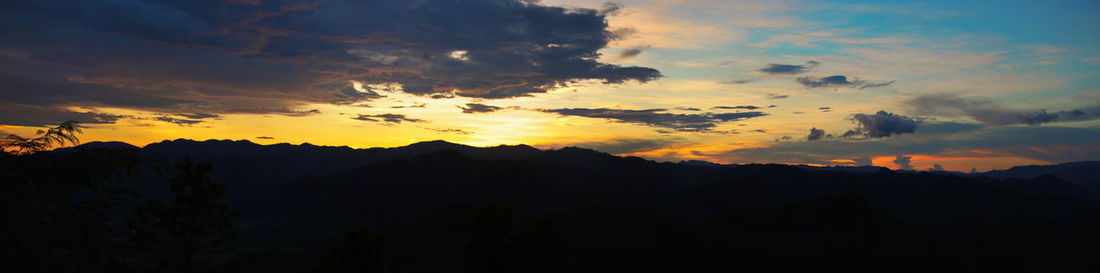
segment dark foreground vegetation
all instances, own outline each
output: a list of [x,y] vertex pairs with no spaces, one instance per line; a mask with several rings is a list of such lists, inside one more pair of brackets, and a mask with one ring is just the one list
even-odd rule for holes
[[2,223],[0,233],[6,272],[1100,272],[1100,165],[1096,161],[1027,169],[1015,178],[1011,170],[983,175],[894,171],[873,168],[837,169],[773,165],[719,166],[655,162],[574,148],[544,151],[525,146],[477,148],[442,142],[428,142],[392,149],[357,149],[284,144],[263,146],[244,141],[204,141],[175,140],[139,148],[120,143],[90,143],[78,147],[17,155],[0,153]]

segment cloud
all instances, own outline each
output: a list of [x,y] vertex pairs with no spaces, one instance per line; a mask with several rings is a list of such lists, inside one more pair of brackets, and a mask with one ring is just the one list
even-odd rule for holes
[[868,157],[861,157],[859,158],[854,158],[852,159],[855,165],[858,166],[873,166],[872,158]]
[[274,137],[264,136],[258,136],[260,137],[256,137],[256,139],[261,139],[268,140],[275,139]]
[[938,163],[934,163],[933,166],[927,171],[944,171],[944,168]]
[[825,131],[824,129],[819,129],[815,127],[810,129],[810,133],[807,136],[806,140],[809,141],[813,141],[821,139],[826,136]]
[[12,53],[0,56],[0,77],[6,84],[0,88],[0,102],[44,106],[89,105],[135,109],[163,113],[209,113],[294,114],[301,106],[318,103],[349,104],[380,98],[384,92],[401,92],[432,97],[466,96],[492,99],[531,96],[582,81],[618,84],[630,81],[646,82],[662,77],[659,71],[648,67],[624,66],[598,62],[599,52],[618,36],[608,26],[605,16],[615,12],[548,6],[524,0],[465,1],[435,0],[414,1],[380,0],[367,4],[355,1],[319,0],[306,3],[277,1],[149,1],[133,0],[80,2],[42,0],[6,5],[2,23],[21,27],[0,29],[0,47]]
[[698,108],[688,107],[677,107],[673,109],[687,111],[700,111],[702,110]]
[[427,103],[414,103],[416,104],[409,105],[405,105],[391,106],[390,108],[396,109],[411,108],[425,108],[427,105]]
[[833,164],[830,160],[901,155],[927,155],[972,158],[978,163],[985,158],[997,158],[1014,157],[1051,163],[1094,160],[1100,156],[1100,146],[1095,140],[1100,138],[1100,128],[1081,128],[1046,126],[986,126],[968,130],[938,130],[934,133],[924,132],[935,124],[927,124],[915,133],[896,136],[888,139],[859,139],[837,138],[803,142],[780,141],[766,147],[742,148],[715,154],[717,160],[732,162],[775,162],[817,164]]
[[465,107],[459,106],[457,107],[461,108],[463,113],[467,113],[471,114],[476,113],[488,113],[497,111],[504,108],[502,107],[489,105],[474,103],[467,103]]
[[757,71],[772,75],[779,74],[798,74],[808,72],[811,68],[815,67],[820,64],[820,62],[814,61],[809,61],[802,65],[780,64],[770,64],[766,67],[758,70]]
[[755,111],[732,113],[716,113],[684,114],[662,113],[667,109],[655,109],[633,110],[598,108],[565,108],[561,109],[543,109],[539,111],[567,116],[576,116],[592,118],[601,118],[613,120],[617,122],[640,124],[655,127],[671,129],[683,132],[714,132],[713,128],[717,127],[717,123],[736,121],[751,118],[766,116],[769,114]]
[[898,165],[901,170],[912,170],[911,161],[912,157],[900,155],[899,156],[898,154],[893,162]]
[[573,143],[567,145],[592,149],[603,152],[614,154],[625,154],[657,150],[679,145],[681,144],[679,139],[648,139],[627,138],[613,139],[593,142]]
[[865,84],[859,86],[858,88],[860,89],[875,88],[887,86],[892,84],[896,81],[887,81],[889,82],[875,83],[863,83]]
[[614,16],[619,14],[625,9],[621,4],[613,2],[605,2],[598,11],[598,14],[604,16]]
[[737,109],[754,110],[762,108],[762,107],[750,105],[742,105],[740,106],[716,106],[712,108],[717,109]]
[[352,118],[352,119],[364,121],[375,122],[384,122],[388,123],[399,124],[403,122],[410,122],[415,123],[426,122],[425,120],[419,119],[409,118],[402,114],[386,114],[368,115],[360,114],[356,117]]
[[770,93],[766,95],[766,99],[772,99],[770,100],[780,99],[784,99],[789,98],[789,95],[775,94]]
[[918,119],[895,114],[880,110],[874,114],[853,114],[850,119],[856,123],[857,127],[846,132],[841,136],[847,138],[856,137],[879,138],[895,135],[915,132],[922,121]]
[[891,81],[882,83],[873,83],[857,79],[849,80],[847,76],[841,75],[835,75],[818,78],[814,77],[800,77],[795,80],[807,88],[843,87],[848,87],[861,89],[881,87],[891,85],[895,81]]
[[627,59],[635,57],[641,54],[644,50],[648,49],[648,47],[633,47],[631,48],[627,48],[622,51],[618,54],[619,59]]
[[474,134],[474,132],[464,130],[460,129],[448,128],[443,129],[437,128],[424,128],[426,129],[441,133],[450,133],[464,135]]
[[152,119],[158,121],[176,124],[180,126],[190,126],[196,124],[204,122],[200,120],[186,119],[175,118],[167,116],[159,116]]
[[1089,120],[1100,119],[1100,105],[1089,107],[1068,110],[1051,112],[1044,109],[1014,109],[1002,106],[990,100],[960,97],[952,94],[933,94],[920,96],[907,100],[904,104],[909,107],[911,114],[944,117],[967,116],[984,124],[997,126],[1002,125],[1019,124],[1038,125],[1046,123]]
[[830,76],[818,78],[812,77],[800,77],[795,80],[807,88],[821,88],[831,86],[851,86],[863,83],[856,80],[856,82],[848,81],[847,77],[842,75],[833,75],[835,76]]
[[19,104],[0,102],[0,124],[23,126],[53,126],[70,120],[79,122],[83,124],[108,124],[113,123],[120,119],[130,117],[125,115],[117,115],[89,110],[82,112],[73,111],[63,108],[47,107]]
[[321,114],[320,110],[316,109],[312,109],[310,110],[299,111],[291,110],[280,110],[274,113],[280,114],[286,116],[296,116],[294,117],[303,116],[307,116],[312,115]]
[[755,79],[745,79],[741,80],[737,80],[725,81],[719,83],[726,84],[745,84],[750,83],[756,81]]
[[180,116],[191,119],[203,119],[216,118],[220,118],[220,115],[205,113],[177,113],[174,115]]

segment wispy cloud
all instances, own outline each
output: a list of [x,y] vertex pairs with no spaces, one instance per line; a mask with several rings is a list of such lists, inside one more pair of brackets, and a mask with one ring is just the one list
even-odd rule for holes
[[789,95],[768,93],[770,94],[766,94],[766,99],[774,100],[777,99],[785,99],[790,97]]
[[739,110],[754,110],[764,108],[762,107],[751,105],[741,105],[739,106],[716,106],[712,108],[715,109],[720,109]]
[[728,122],[765,116],[769,114],[754,111],[733,113],[715,113],[685,114],[664,113],[667,109],[654,109],[634,110],[599,108],[565,108],[561,109],[541,109],[542,112],[554,113],[565,116],[576,116],[592,118],[600,118],[612,120],[618,122],[640,124],[655,127],[666,128],[684,132],[713,132],[718,123]]
[[1100,105],[1075,109],[1056,111],[1049,111],[1045,109],[1016,109],[1005,107],[987,99],[965,98],[950,94],[933,94],[918,96],[907,100],[904,104],[909,107],[911,114],[950,117],[963,115],[988,125],[999,125],[1022,124],[1037,125],[1046,123],[1100,119]]
[[355,120],[374,122],[382,122],[386,123],[399,124],[403,122],[408,122],[417,123],[426,122],[425,120],[406,117],[405,115],[401,114],[380,114],[370,115],[360,114],[356,117],[351,118]]
[[770,64],[766,67],[762,68],[756,71],[762,72],[768,74],[799,74],[807,72],[812,68],[818,66],[820,62],[810,60],[806,63],[801,65],[781,64]]
[[861,89],[882,87],[890,85],[894,83],[893,81],[878,83],[873,83],[858,79],[849,80],[848,76],[840,75],[833,75],[835,76],[817,77],[800,77],[795,80],[806,88],[844,87],[848,87]]
[[887,137],[895,135],[915,132],[922,121],[920,119],[904,116],[883,111],[879,111],[873,114],[853,114],[850,119],[856,123],[857,127],[846,132],[841,136],[847,138],[856,137],[879,138]]
[[467,103],[465,107],[461,106],[457,106],[463,111],[461,112],[471,114],[478,113],[488,113],[497,111],[504,108],[497,106],[475,103]]

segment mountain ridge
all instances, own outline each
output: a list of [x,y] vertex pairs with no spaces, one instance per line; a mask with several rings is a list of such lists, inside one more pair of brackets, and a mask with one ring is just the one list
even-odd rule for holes
[[[221,139],[196,140],[179,138],[150,143],[142,147],[118,141],[94,141],[71,147],[59,148],[54,151],[70,151],[80,149],[115,148],[129,148],[158,151],[173,150],[180,152],[186,148],[192,148],[201,145],[216,145],[218,149],[229,149],[217,151],[221,153],[236,153],[260,151],[264,149],[281,149],[288,151],[314,149],[328,151],[367,151],[390,150],[404,151],[411,154],[419,154],[447,149],[459,151],[468,154],[474,153],[483,156],[490,153],[505,151],[513,154],[501,157],[511,158],[522,158],[546,151],[525,144],[486,146],[474,146],[441,140],[421,141],[402,146],[388,147],[354,148],[347,146],[336,146],[316,145],[306,142],[299,144],[284,143],[260,144],[244,139],[239,140]],[[1002,170],[993,170],[976,173],[967,173],[955,171],[936,171],[940,173],[969,176],[989,176],[999,178],[1019,178],[1028,179],[1055,172],[1064,172],[1057,177],[1076,182],[1088,179],[1081,174],[1065,172],[1082,168],[1093,168],[1100,167],[1100,161],[1080,161],[1043,165],[1027,165],[1015,166]],[[887,167],[877,166],[856,166],[842,165],[814,166],[798,164],[779,164],[794,166],[809,170],[841,171],[846,172],[874,172]],[[667,161],[671,163],[687,165],[715,167],[725,167],[761,163],[733,164],[723,164],[700,160],[684,160],[677,162]],[[561,148],[548,150],[574,149],[605,153],[594,149],[567,146]],[[930,171],[912,170],[915,172],[932,172]]]

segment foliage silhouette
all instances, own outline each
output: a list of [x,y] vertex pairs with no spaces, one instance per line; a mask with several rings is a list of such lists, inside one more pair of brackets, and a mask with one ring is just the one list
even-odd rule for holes
[[210,174],[212,167],[210,163],[193,163],[188,156],[175,165],[179,172],[170,182],[170,187],[175,196],[171,203],[166,204],[158,200],[150,200],[135,209],[135,217],[128,222],[132,233],[130,239],[137,258],[132,265],[144,272],[198,272],[208,270],[210,257],[203,256],[205,250],[221,246],[231,236],[232,220],[235,215],[222,201],[227,189],[226,185],[212,180]]
[[[1100,241],[1100,194],[1095,190],[1096,161],[1018,169],[998,174],[1026,173],[1028,177],[993,178],[976,175],[885,170],[880,168],[839,168],[774,165],[715,165],[662,163],[574,148],[543,151],[524,146],[477,148],[438,141],[390,149],[358,149],[287,144],[263,146],[241,141],[193,141],[177,140],[136,148],[123,145],[99,144],[22,155],[0,154],[0,170],[15,183],[3,183],[4,224],[5,255],[21,259],[10,267],[29,272],[356,272],[963,272],[986,271],[1031,272],[1096,272],[1100,265],[1091,255]],[[145,195],[142,200],[118,199],[137,213],[125,228],[111,224],[131,215],[56,209],[98,198],[96,194],[80,194],[84,189],[122,187]],[[159,166],[185,156],[205,163],[180,162],[177,173],[158,174],[143,166],[136,183],[119,183],[113,155]],[[236,237],[224,241],[231,222]],[[89,147],[122,147],[118,149],[93,149]]]
[[344,239],[337,248],[321,259],[311,272],[319,273],[340,272],[382,273],[388,272],[390,253],[386,236],[365,226],[345,232]]
[[80,132],[75,122],[68,122],[41,133],[40,137],[28,140],[10,137],[19,140],[9,146],[18,148],[14,154],[0,152],[0,177],[4,178],[0,186],[0,224],[0,242],[3,246],[1,254],[9,263],[5,266],[17,272],[116,272],[122,267],[117,261],[121,247],[114,233],[117,229],[107,215],[109,211],[134,198],[135,193],[106,185],[107,180],[132,178],[139,161],[134,155],[126,151],[105,149],[83,150],[66,153],[38,153],[54,144],[74,143],[78,141],[75,134]]
[[469,238],[464,247],[463,253],[467,263],[467,272],[476,273],[523,272],[557,272],[559,260],[559,243],[553,222],[546,218],[534,219],[527,221],[517,221],[514,217],[514,209],[508,205],[498,204],[490,204],[476,210],[471,224]]
[[82,132],[77,121],[66,121],[55,127],[44,130],[38,130],[36,133],[37,137],[31,138],[25,138],[14,134],[10,134],[3,139],[0,139],[0,151],[9,152],[16,154],[27,154],[45,151],[56,145],[62,146],[68,143],[72,145],[79,145],[79,139],[76,135]]

